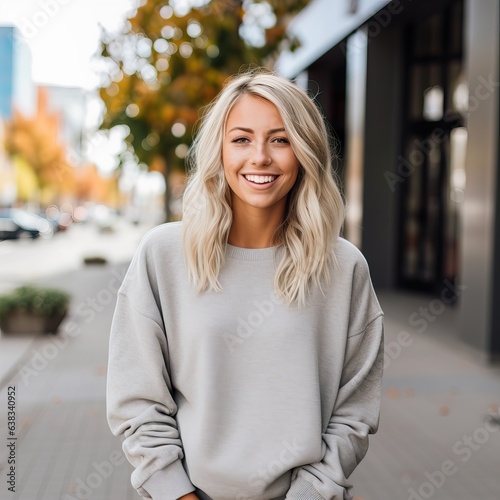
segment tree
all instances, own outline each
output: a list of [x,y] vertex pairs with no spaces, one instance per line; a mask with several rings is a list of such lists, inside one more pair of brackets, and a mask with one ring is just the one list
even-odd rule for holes
[[[58,136],[60,128],[60,117],[57,113],[53,113],[48,110],[46,94],[43,89],[39,89],[37,111],[34,117],[26,117],[16,110],[10,122],[6,123],[4,140],[6,153],[12,158],[20,171],[25,173],[31,169],[37,181],[37,201],[47,205],[58,196],[72,193],[74,186],[74,168],[66,159],[66,151]],[[32,193],[23,192],[25,198]],[[20,177],[26,179],[26,175]]]
[[[246,65],[254,64],[272,67],[278,50],[284,47],[293,49],[298,43],[286,35],[286,28],[292,16],[307,4],[309,0],[144,0],[120,34],[113,35],[103,32],[101,50],[104,81],[99,93],[107,109],[100,128],[109,129],[118,125],[128,126],[127,149],[120,161],[129,161],[132,157],[149,168],[162,171],[168,179],[168,172],[184,169],[184,159],[191,141],[193,128],[199,117],[199,109],[208,103],[217,95],[226,79]],[[167,218],[170,219],[167,190]]]

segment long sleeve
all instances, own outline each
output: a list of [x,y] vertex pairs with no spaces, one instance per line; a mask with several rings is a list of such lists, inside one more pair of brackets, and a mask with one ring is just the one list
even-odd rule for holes
[[218,500],[252,499],[325,500],[352,499],[348,477],[367,451],[368,435],[377,429],[382,365],[382,313],[370,281],[368,266],[358,249],[342,238],[336,244],[338,264],[330,286],[313,290],[307,308],[290,308],[274,294],[275,248],[251,249],[228,246],[220,281],[223,292],[194,293],[183,257],[182,223],[161,224],[143,239],[119,291],[111,332],[108,385],[108,420],[113,433],[124,437],[123,450],[134,467],[132,483],[140,495],[157,500],[175,500],[195,490],[200,498]]
[[[363,282],[360,293],[355,293],[351,303],[353,316],[351,332],[347,339],[341,380],[333,411],[327,426],[322,435],[324,455],[321,461],[303,466],[293,471],[291,485],[286,496],[286,500],[352,500],[352,485],[348,482],[348,478],[366,454],[368,447],[368,435],[376,432],[379,424],[380,405],[383,368],[383,342],[384,332],[382,311],[374,312],[374,303],[378,305],[369,277],[367,268],[364,264],[356,279]],[[354,290],[359,292],[359,287],[355,283]]]
[[135,469],[132,475],[131,482],[141,496],[158,500],[175,500],[195,489],[182,465],[183,449],[176,421],[177,406],[172,396],[172,386],[168,366],[168,347],[162,319],[148,275],[147,263],[141,248],[130,267],[122,287],[118,293],[117,303],[111,329],[107,390],[107,413],[109,425],[114,435],[124,435],[123,448],[126,457]]

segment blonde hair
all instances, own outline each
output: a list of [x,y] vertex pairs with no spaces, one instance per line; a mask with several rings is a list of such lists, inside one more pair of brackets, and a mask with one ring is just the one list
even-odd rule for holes
[[275,105],[280,113],[292,148],[300,164],[298,179],[288,195],[286,214],[273,239],[273,245],[284,248],[283,256],[277,266],[274,279],[275,293],[288,305],[295,303],[303,307],[308,290],[314,285],[322,289],[322,281],[329,282],[331,266],[336,263],[333,249],[344,219],[344,203],[334,178],[329,138],[324,119],[314,102],[306,93],[288,80],[268,71],[255,70],[234,76],[206,109],[201,121],[201,125],[188,155],[189,176],[183,199],[183,246],[190,279],[198,293],[210,289],[221,291],[218,275],[225,262],[225,252],[232,219],[230,188],[225,178],[222,162],[222,146],[228,114],[241,96],[250,94],[264,99]]

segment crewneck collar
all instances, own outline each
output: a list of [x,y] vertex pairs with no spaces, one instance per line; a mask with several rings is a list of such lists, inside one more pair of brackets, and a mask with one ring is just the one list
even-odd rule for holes
[[234,246],[228,243],[227,244],[226,251],[228,257],[236,260],[257,261],[273,260],[275,256],[275,252],[281,248],[279,247],[253,248],[246,248]]

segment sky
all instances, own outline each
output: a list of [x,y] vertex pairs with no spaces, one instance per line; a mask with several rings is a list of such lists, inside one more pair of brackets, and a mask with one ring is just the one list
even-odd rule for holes
[[92,90],[99,87],[99,80],[91,66],[91,59],[99,48],[100,24],[108,31],[119,30],[139,0],[0,0],[0,26],[13,25],[18,28],[20,39],[29,46],[32,60],[32,79],[36,85],[49,85],[81,87],[90,91],[85,112],[85,126],[92,139],[87,146],[87,158],[94,163],[103,174],[108,175],[117,167],[117,153],[123,149],[123,138],[119,130],[112,131],[108,138],[103,132],[93,132],[100,123],[103,107],[97,95],[91,98]]
[[137,0],[0,0],[0,25],[15,25],[19,30],[20,35],[30,48],[32,55],[32,76],[35,83],[68,86],[76,86],[91,89],[97,87],[99,81],[90,66],[90,59],[99,47],[99,23],[109,30],[118,30],[135,4]]

